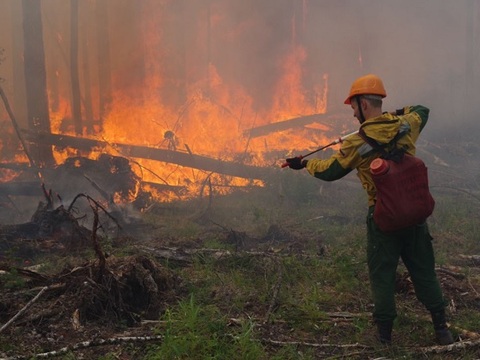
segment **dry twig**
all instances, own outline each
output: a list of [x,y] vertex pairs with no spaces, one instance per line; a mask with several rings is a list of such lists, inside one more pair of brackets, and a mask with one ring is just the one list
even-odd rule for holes
[[97,275],[97,283],[101,283],[106,267],[106,257],[104,253],[101,248],[96,235],[99,225],[99,221],[98,206],[91,206],[92,210],[94,213],[94,220],[92,228],[92,233],[91,238],[94,249],[99,259],[99,271]]
[[264,324],[269,322],[270,316],[274,308],[277,303],[277,301],[280,289],[283,279],[283,267],[279,261],[277,261],[278,276],[273,291],[272,299],[271,299],[269,307],[265,316]]
[[450,345],[442,346],[438,345],[429,347],[424,347],[419,349],[419,351],[423,354],[435,353],[439,354],[440,353],[444,353],[461,350],[468,348],[476,347],[480,346],[480,340],[477,340],[473,341],[464,341],[456,342]]
[[30,308],[41,296],[41,295],[50,287],[46,286],[41,289],[39,293],[22,308],[19,312],[0,328],[0,334],[12,324]]
[[281,345],[281,346],[285,345],[302,346],[318,348],[333,348],[337,349],[352,348],[357,348],[368,349],[371,347],[359,343],[347,344],[335,344],[317,343],[313,343],[297,341],[281,341],[269,339],[262,339],[262,342],[268,343],[274,345]]
[[121,337],[105,339],[97,339],[78,343],[71,346],[64,347],[58,350],[42,353],[23,356],[23,355],[9,357],[7,358],[0,358],[0,360],[25,360],[35,358],[47,358],[59,356],[68,352],[97,346],[102,346],[118,344],[122,343],[143,342],[149,341],[162,340],[163,336],[159,335],[157,336],[150,336],[128,337]]
[[476,265],[480,264],[480,255],[465,255],[461,254],[458,256],[462,259],[471,261],[474,265]]
[[437,267],[435,268],[436,272],[439,272],[444,273],[453,277],[457,279],[464,279],[465,277],[465,275],[456,271],[451,269],[447,269],[447,268],[443,266],[441,267]]

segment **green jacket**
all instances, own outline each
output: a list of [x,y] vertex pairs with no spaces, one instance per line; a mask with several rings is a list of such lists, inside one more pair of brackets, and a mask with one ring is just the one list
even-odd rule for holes
[[[366,190],[368,197],[368,206],[374,205],[376,196],[376,190],[369,169],[371,161],[380,155],[356,133],[344,140],[339,151],[328,159],[309,159],[306,165],[306,168],[310,174],[322,180],[329,181],[333,181],[343,177],[355,169],[364,189]],[[395,136],[400,129],[407,130],[407,134],[402,137],[398,140],[398,146],[406,146],[408,154],[415,155],[415,144],[428,119],[429,109],[420,105],[409,106],[397,111],[397,115],[393,115],[389,113],[384,113],[380,116],[366,120],[361,126],[367,135],[382,144],[389,143]]]

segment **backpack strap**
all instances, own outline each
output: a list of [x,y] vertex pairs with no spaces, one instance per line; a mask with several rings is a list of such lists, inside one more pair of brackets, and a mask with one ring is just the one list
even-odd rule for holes
[[[393,139],[389,143],[383,144],[378,143],[375,139],[372,138],[367,135],[362,127],[360,127],[359,132],[360,137],[367,143],[376,151],[380,153],[380,157],[387,160],[392,160],[398,163],[402,160],[404,155],[406,151],[406,147],[397,148],[397,141],[408,132],[399,130]],[[386,151],[388,147],[390,150]]]

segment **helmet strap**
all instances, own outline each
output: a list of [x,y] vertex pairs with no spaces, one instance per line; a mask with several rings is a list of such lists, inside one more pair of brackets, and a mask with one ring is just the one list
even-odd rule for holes
[[357,103],[360,116],[360,120],[359,118],[360,124],[363,124],[365,120],[365,115],[364,117],[363,111],[361,105],[361,96],[356,96],[355,99]]

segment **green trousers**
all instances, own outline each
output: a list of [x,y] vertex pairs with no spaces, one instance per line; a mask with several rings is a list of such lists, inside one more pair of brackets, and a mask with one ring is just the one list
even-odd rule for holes
[[436,312],[444,309],[446,304],[435,271],[435,262],[431,236],[426,223],[406,228],[394,233],[384,233],[376,226],[373,217],[374,207],[370,207],[367,218],[367,234],[368,238],[367,255],[369,274],[375,308],[373,316],[376,321],[388,321],[396,318],[395,291],[396,272],[400,257],[408,270],[418,299],[429,311]]

